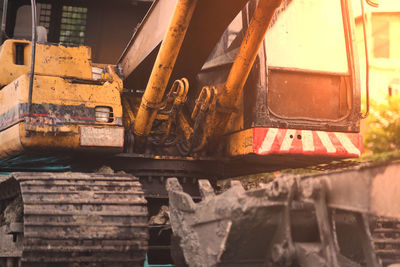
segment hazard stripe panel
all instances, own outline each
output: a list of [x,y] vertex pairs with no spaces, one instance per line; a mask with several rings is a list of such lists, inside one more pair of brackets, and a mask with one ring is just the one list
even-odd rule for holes
[[306,130],[287,129],[269,128],[253,128],[253,153],[260,155],[283,154],[294,154],[319,155],[327,155],[337,157],[358,157],[362,152],[362,138],[360,134],[356,133],[330,132]]

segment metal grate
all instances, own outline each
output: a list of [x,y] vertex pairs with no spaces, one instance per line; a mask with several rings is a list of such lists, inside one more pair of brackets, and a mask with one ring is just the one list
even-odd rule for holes
[[63,6],[61,22],[60,37],[60,43],[68,45],[83,45],[85,42],[86,20],[87,16],[87,8],[83,7]]
[[49,32],[51,13],[51,4],[47,4],[39,3],[37,5],[37,12],[39,15],[39,25],[45,27]]

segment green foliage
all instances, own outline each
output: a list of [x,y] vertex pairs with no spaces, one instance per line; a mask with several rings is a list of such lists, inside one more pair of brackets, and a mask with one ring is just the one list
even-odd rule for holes
[[388,97],[386,101],[381,103],[374,101],[371,102],[371,111],[367,121],[367,130],[364,143],[365,148],[375,153],[380,153],[390,151],[395,151],[400,149],[400,95],[395,95],[397,96]]

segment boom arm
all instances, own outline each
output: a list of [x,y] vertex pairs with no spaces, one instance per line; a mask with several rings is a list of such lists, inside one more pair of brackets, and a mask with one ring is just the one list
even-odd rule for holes
[[[191,18],[195,9],[198,13],[205,12],[204,4],[196,7],[196,1],[186,1],[180,0],[177,5],[174,14],[153,68],[152,73],[149,80],[136,118],[134,132],[139,139],[141,144],[150,131],[165,92],[168,83],[171,76],[175,74],[173,71],[179,70],[183,64],[187,66],[188,62],[179,61],[179,57],[183,58],[188,47],[183,44],[185,39],[191,40],[194,38],[184,37],[193,33],[197,29],[193,26],[198,23],[199,13],[195,20],[191,22]],[[212,120],[213,128],[218,129],[214,134],[221,134],[227,123],[231,114],[226,112],[226,110],[232,110],[237,106],[238,96],[242,94],[242,89],[251,69],[259,49],[264,39],[265,34],[277,8],[282,2],[282,0],[260,0],[242,45],[223,90],[217,92],[217,99],[220,109],[216,120]],[[222,19],[221,26],[225,29],[230,20],[228,19]],[[242,5],[237,5],[236,10],[233,10],[232,14],[237,13],[247,1],[243,1]],[[198,64],[201,62],[195,62],[194,65]],[[177,66],[174,64],[178,60]],[[187,75],[191,75],[190,70]],[[209,131],[210,135],[214,131]]]
[[180,0],[178,2],[167,33],[162,44],[152,71],[151,75],[141,102],[139,110],[136,118],[134,132],[136,136],[143,137],[148,135],[152,127],[152,125],[163,97],[170,77],[177,58],[192,16],[198,0]]
[[239,96],[242,94],[243,88],[250,72],[257,54],[264,39],[267,30],[274,15],[277,8],[281,5],[283,0],[260,0],[254,14],[235,61],[232,67],[222,92],[219,92],[218,104],[220,108],[221,114],[216,129],[216,134],[222,134],[228,121],[232,110],[235,110],[238,105]]

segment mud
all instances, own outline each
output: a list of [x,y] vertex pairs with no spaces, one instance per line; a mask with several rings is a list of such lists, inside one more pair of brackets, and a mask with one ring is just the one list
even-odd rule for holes
[[0,225],[9,225],[10,223],[21,222],[23,221],[23,204],[22,199],[20,196],[8,201],[7,201],[2,205],[4,205],[1,210],[3,211],[0,215]]
[[149,225],[169,225],[170,223],[170,214],[168,206],[162,205],[164,206],[161,206],[160,210],[157,215],[151,217],[149,221]]
[[114,174],[114,170],[111,167],[107,166],[104,166],[100,167],[97,171],[96,169],[95,173],[106,174]]
[[114,171],[111,167],[104,165],[102,166],[94,172],[96,173],[103,174],[119,174],[123,175],[124,174],[128,174],[124,171]]

